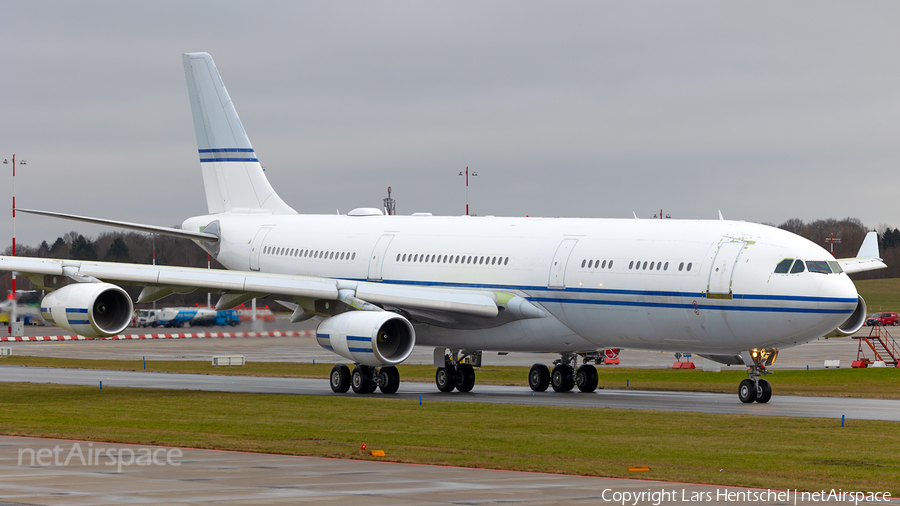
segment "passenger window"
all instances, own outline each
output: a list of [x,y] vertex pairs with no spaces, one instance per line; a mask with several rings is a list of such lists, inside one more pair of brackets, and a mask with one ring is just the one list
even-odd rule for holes
[[682,271],[684,267],[684,262],[681,262],[678,269],[680,271]]
[[602,263],[601,268],[606,268],[607,261],[605,260],[603,260]]
[[642,267],[645,271],[647,268],[647,263],[645,260],[643,263],[643,267]]
[[663,269],[665,271],[667,271],[669,262],[666,262]]
[[653,262],[651,262],[650,265],[650,270],[653,270],[654,268],[655,263]]
[[582,269],[583,268],[586,266],[587,260],[584,260],[583,258],[581,265]]
[[614,261],[610,260],[608,266],[611,269],[613,266],[613,262]]
[[814,273],[819,273],[830,274],[831,270],[829,266],[827,261],[807,261],[806,263],[808,271]]
[[793,259],[784,259],[778,263],[773,273],[779,274],[783,274],[788,273],[793,262]]
[[443,259],[443,263],[447,263],[448,259],[448,256],[446,255],[444,255]]
[[497,257],[493,257],[491,263],[491,265],[495,265],[497,262]]
[[658,262],[657,265],[656,269],[658,272],[662,266],[662,262]]
[[506,257],[504,261],[504,265],[507,265],[509,261],[509,257]]
[[629,264],[629,267],[627,268],[632,269],[634,263],[632,260]]
[[688,273],[691,270],[692,264],[693,263],[688,263],[687,268]]
[[805,269],[804,264],[802,260],[796,260],[794,263],[792,268],[790,272],[792,274],[804,272]]

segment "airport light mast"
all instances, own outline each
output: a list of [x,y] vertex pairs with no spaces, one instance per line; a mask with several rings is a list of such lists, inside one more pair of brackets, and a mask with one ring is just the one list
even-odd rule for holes
[[[13,335],[13,328],[17,319],[16,311],[17,299],[16,276],[14,271],[11,275],[11,292],[8,298],[12,300],[8,325],[8,331],[9,335]],[[15,178],[16,166],[15,153],[12,156],[12,223],[13,227],[12,234],[12,256],[16,257],[16,227],[15,223],[16,213],[15,190]],[[27,165],[26,160],[22,159],[18,165]],[[8,159],[4,159],[3,164],[10,164]]]
[[[470,216],[469,209],[469,198],[468,194],[469,180],[469,171],[467,166],[464,174],[461,170],[459,173],[459,177],[465,175],[466,191],[466,216]],[[472,171],[471,176],[474,177],[478,175],[476,171]]]
[[830,251],[833,255],[834,249],[834,244],[836,243],[840,243],[842,239],[838,238],[834,238],[834,233],[832,232],[829,237],[825,237],[825,242],[831,243],[830,244]]

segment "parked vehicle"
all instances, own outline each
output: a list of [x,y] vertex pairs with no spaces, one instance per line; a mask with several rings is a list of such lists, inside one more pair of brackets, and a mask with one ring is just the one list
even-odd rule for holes
[[866,319],[866,326],[879,325],[885,326],[890,325],[895,326],[900,325],[900,319],[898,319],[898,313],[890,312],[881,312],[877,313],[874,313]]
[[166,308],[158,309],[139,310],[135,318],[135,326],[140,327],[183,327],[186,323],[192,326],[237,326],[240,321],[237,311],[233,310],[216,311],[208,308]]

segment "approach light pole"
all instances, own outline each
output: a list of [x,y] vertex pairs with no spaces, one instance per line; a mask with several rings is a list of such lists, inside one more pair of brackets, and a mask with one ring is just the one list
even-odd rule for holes
[[[466,216],[469,216],[469,198],[468,194],[469,180],[469,174],[468,165],[465,170],[465,173],[462,171],[459,172],[459,176],[465,175],[466,191]],[[474,177],[478,175],[476,171],[472,171],[471,176]]]
[[[8,297],[11,301],[11,306],[8,325],[8,334],[13,335],[13,328],[17,319],[17,297],[16,276],[15,272],[11,272],[11,292]],[[12,256],[16,257],[16,226],[15,222],[16,214],[15,190],[16,160],[15,154],[12,154],[12,213]],[[27,161],[23,159],[19,161],[19,165],[27,165]],[[4,159],[3,163],[8,164],[11,162],[7,159]]]

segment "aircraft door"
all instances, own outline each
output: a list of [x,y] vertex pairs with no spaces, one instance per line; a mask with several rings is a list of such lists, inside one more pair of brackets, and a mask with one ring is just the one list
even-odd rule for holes
[[726,242],[721,244],[711,267],[709,279],[707,296],[710,298],[731,299],[732,295],[731,285],[738,258],[743,248],[745,243],[741,242]]
[[570,255],[578,239],[564,239],[560,244],[555,254],[552,262],[550,268],[548,287],[553,288],[565,288],[565,280],[566,266]]
[[391,234],[386,234],[380,237],[371,255],[367,278],[371,281],[378,281],[382,280],[382,270],[384,258],[387,249],[394,236]]
[[262,227],[257,233],[252,241],[250,251],[249,266],[250,270],[256,271],[260,270],[259,260],[263,242],[265,238],[270,231],[272,227]]

